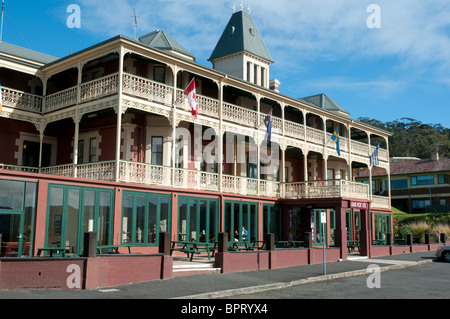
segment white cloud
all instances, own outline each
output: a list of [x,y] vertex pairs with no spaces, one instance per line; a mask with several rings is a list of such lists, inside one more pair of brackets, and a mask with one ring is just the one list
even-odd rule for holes
[[[409,79],[415,76],[440,77],[442,82],[448,81],[447,75],[450,68],[450,0],[435,1],[429,0],[342,0],[301,1],[283,0],[275,1],[263,0],[251,3],[252,15],[278,68],[292,70],[304,68],[311,61],[337,61],[352,56],[360,62],[366,59],[381,59],[386,58],[397,59],[392,72],[405,73]],[[139,16],[138,35],[142,35],[157,29],[164,29],[189,51],[197,56],[197,62],[209,65],[207,60],[231,15],[233,3],[239,8],[240,1],[198,0],[189,3],[177,0],[136,0],[132,1],[116,0],[80,0],[83,11],[83,26],[92,33],[113,36],[120,34],[133,37],[133,7]],[[368,4],[377,3],[381,9],[381,29],[368,29],[366,22],[370,14],[367,10]],[[245,9],[250,4],[246,0]]]

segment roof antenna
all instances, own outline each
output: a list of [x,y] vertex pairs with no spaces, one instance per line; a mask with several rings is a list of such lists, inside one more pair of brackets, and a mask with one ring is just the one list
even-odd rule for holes
[[133,9],[134,11],[134,17],[133,15],[134,21],[134,39],[137,39],[137,27],[138,23],[135,9]]
[[5,5],[4,0],[2,0],[2,12],[1,21],[0,36],[0,42],[2,42],[3,28],[3,23],[4,13],[4,9]]

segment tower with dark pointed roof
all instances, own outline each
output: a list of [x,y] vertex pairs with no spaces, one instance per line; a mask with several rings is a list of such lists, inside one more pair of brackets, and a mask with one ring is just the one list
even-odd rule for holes
[[269,67],[274,62],[250,14],[241,10],[233,14],[228,23],[209,59],[213,64],[213,68],[230,75],[264,87],[269,87]]

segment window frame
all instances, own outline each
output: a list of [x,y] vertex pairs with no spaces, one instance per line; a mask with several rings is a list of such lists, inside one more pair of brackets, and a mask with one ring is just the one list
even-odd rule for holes
[[[149,192],[143,192],[127,190],[124,190],[122,194],[121,232],[122,235],[120,241],[121,245],[146,246],[159,246],[159,235],[161,231],[161,199],[163,198],[167,199],[167,232],[171,232],[172,208],[172,199],[170,194],[155,193]],[[125,196],[132,196],[132,207],[131,232],[129,241],[124,241],[124,223],[125,203],[126,205]],[[143,222],[144,228],[142,232],[143,242],[136,242],[137,230],[138,200],[139,196],[144,198],[144,218]],[[153,233],[149,231],[149,226],[150,212],[149,201],[151,197],[156,197],[157,201],[156,208],[156,216],[155,225],[157,226],[154,234]],[[150,233],[155,236],[153,243],[149,238]]]
[[[151,139],[151,164],[154,165],[162,166],[164,162],[164,140],[163,136],[152,136]],[[154,141],[157,139],[161,139],[161,150],[160,152],[155,151],[155,147],[156,143]],[[157,154],[161,154],[161,162],[160,164],[156,163],[154,163],[154,155],[156,155]]]
[[[196,238],[195,242],[212,242],[216,242],[219,234],[219,200],[216,198],[199,197],[185,196],[178,196],[177,220],[177,241],[192,241],[191,234],[192,233],[191,226],[191,202],[195,202],[195,228]],[[206,218],[204,227],[205,233],[202,232],[201,221],[202,216],[201,215],[202,201],[206,201]],[[214,234],[211,234],[211,202],[215,202],[214,225]],[[184,200],[185,201],[186,207],[186,218],[182,219],[181,213],[181,206]],[[183,233],[182,225],[184,219],[185,220],[185,233]],[[205,235],[205,241],[200,240],[201,235]],[[210,241],[211,235],[214,240]]]

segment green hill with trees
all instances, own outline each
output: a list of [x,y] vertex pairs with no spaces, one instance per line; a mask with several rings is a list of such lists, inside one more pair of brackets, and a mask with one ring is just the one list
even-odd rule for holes
[[438,151],[441,157],[450,156],[450,129],[446,128],[439,124],[425,124],[417,120],[405,117],[398,120],[388,122],[384,122],[364,117],[359,117],[358,121],[380,128],[393,134],[389,139],[389,151],[391,157],[415,157],[423,159],[430,158],[432,154]]

